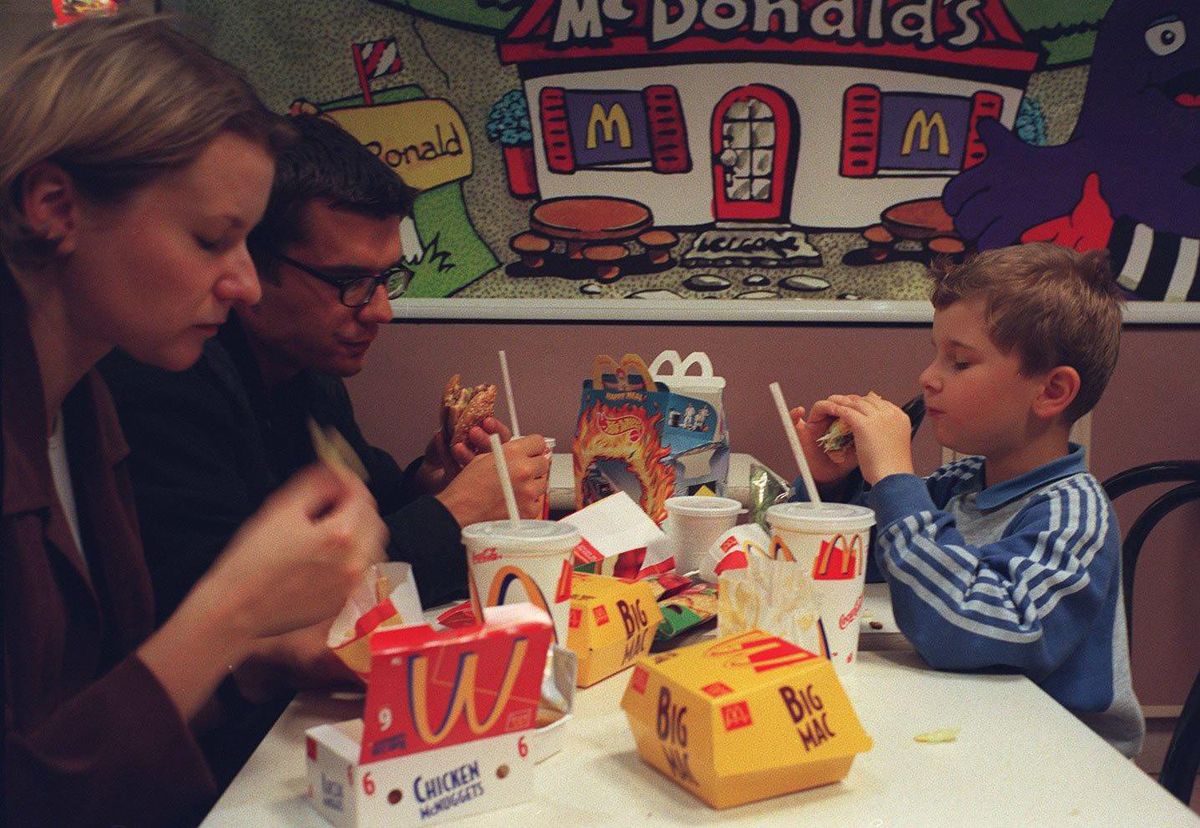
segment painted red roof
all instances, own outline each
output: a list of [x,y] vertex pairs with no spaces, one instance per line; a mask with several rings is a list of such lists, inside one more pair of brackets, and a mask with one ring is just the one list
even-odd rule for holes
[[[849,43],[814,35],[809,25],[811,14],[824,0],[798,0],[800,25],[798,32],[781,32],[780,14],[773,15],[769,32],[751,32],[749,21],[737,30],[721,31],[703,25],[699,15],[690,33],[662,44],[651,43],[651,0],[623,0],[624,8],[633,12],[626,21],[604,21],[604,37],[588,41],[553,43],[553,33],[560,6],[565,3],[574,8],[594,1],[597,7],[608,5],[602,0],[534,0],[498,42],[499,59],[506,64],[565,59],[725,53],[798,54],[845,56],[845,63],[853,65],[865,56],[885,57],[889,60],[1025,71],[1035,68],[1040,53],[1025,44],[1020,31],[999,0],[985,0],[975,8],[963,0],[962,9],[979,29],[979,35],[969,47],[949,46],[948,41],[963,31],[963,23],[943,0],[930,0],[934,10],[935,44],[867,39],[870,10],[881,4],[886,28],[894,8],[914,5],[913,0],[854,0],[856,40]],[[756,0],[745,0],[745,5],[752,15]],[[678,12],[679,3],[665,3],[671,12]],[[707,0],[695,0],[701,9]]]

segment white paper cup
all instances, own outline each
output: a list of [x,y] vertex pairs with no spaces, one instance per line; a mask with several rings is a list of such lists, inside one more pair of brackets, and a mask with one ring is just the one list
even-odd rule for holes
[[857,657],[859,621],[863,597],[867,548],[870,528],[875,524],[875,513],[867,507],[834,503],[786,503],[770,507],[765,514],[772,531],[771,558],[796,562],[812,578],[813,589],[820,607],[821,622],[830,660],[840,675],[848,675]]
[[570,525],[540,520],[522,520],[514,528],[509,520],[474,523],[462,529],[462,538],[467,554],[471,602],[477,618],[482,618],[482,607],[529,602],[549,612],[555,626],[555,641],[566,642],[571,584],[571,555],[580,538],[578,531]]
[[738,516],[745,511],[740,502],[730,498],[710,496],[680,496],[667,499],[664,504],[668,515],[667,525],[674,549],[677,572],[684,573],[694,571],[700,567],[703,556],[712,544],[736,524]]

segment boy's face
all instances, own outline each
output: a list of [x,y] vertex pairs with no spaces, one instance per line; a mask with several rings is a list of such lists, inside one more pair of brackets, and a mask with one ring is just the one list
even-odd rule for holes
[[935,311],[932,336],[935,353],[933,360],[920,376],[928,416],[940,444],[961,453],[996,457],[1021,449],[1028,441],[1031,427],[1036,421],[1031,409],[1042,388],[1042,378],[1021,373],[1021,358],[1015,351],[1007,354],[998,349],[988,334],[984,300],[979,298],[959,301]]

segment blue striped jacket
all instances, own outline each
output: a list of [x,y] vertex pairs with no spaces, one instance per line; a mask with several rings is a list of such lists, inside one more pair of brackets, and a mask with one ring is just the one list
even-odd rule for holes
[[1019,477],[991,487],[984,487],[984,457],[969,457],[948,464],[924,480],[914,475],[892,475],[878,482],[866,496],[877,517],[875,559],[889,584],[897,625],[932,667],[945,670],[1010,669],[1025,674],[1128,757],[1139,752],[1144,734],[1144,718],[1132,689],[1121,585],[1120,537],[1113,509],[1098,481],[1084,469],[1082,448],[1072,445],[1070,453]]

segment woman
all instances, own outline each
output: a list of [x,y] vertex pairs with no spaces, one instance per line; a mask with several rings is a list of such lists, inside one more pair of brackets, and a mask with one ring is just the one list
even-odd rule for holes
[[255,303],[261,293],[244,241],[264,210],[273,174],[274,150],[288,133],[234,71],[158,21],[135,18],[85,22],[41,37],[0,75],[0,417],[3,427],[3,516],[6,807],[9,824],[159,824],[192,817],[212,799],[213,782],[190,728],[223,678],[247,657],[270,649],[274,637],[331,618],[368,564],[381,556],[384,531],[370,496],[357,480],[328,468],[306,469],[264,505],[170,619],[157,632],[124,460],[127,453],[106,389],[91,367],[114,346],[164,369],[182,369],[193,363],[234,302]]

